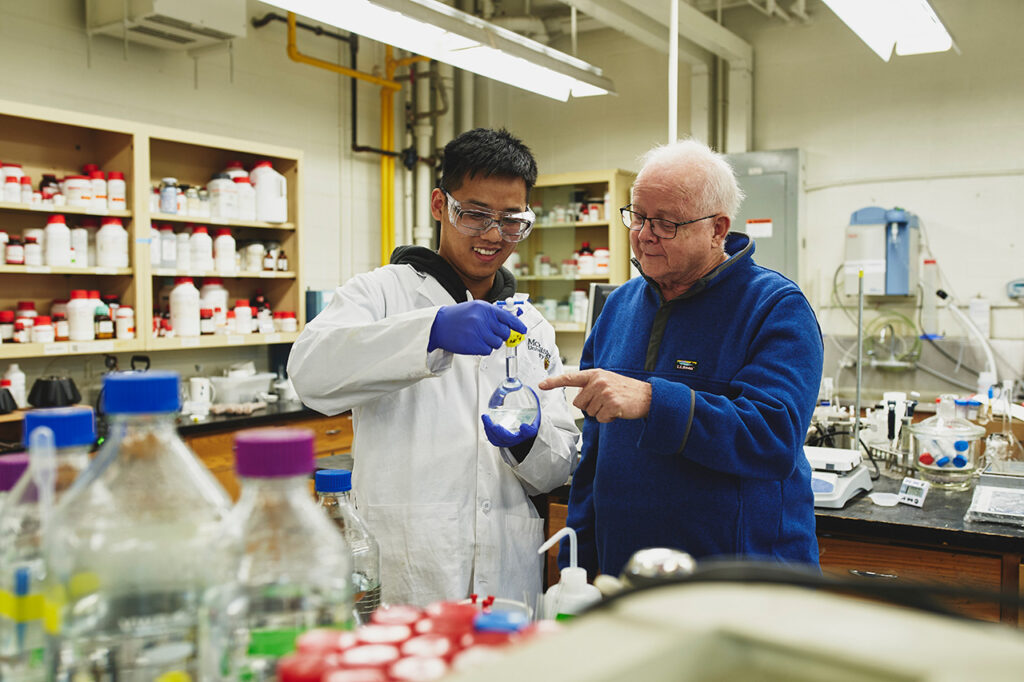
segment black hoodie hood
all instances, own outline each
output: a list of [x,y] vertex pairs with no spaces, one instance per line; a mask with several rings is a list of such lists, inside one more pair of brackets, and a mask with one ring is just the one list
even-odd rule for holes
[[[409,264],[417,271],[434,277],[457,303],[465,302],[469,296],[468,290],[461,278],[448,262],[436,252],[421,246],[406,245],[398,247],[391,253],[390,264]],[[511,297],[516,291],[516,281],[514,275],[503,266],[496,272],[492,286],[484,298],[487,302],[493,302]]]

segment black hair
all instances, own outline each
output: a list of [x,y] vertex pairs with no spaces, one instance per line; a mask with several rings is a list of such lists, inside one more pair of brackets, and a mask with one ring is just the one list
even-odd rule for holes
[[467,178],[495,176],[524,179],[527,198],[537,179],[537,164],[529,148],[520,140],[504,129],[497,130],[484,128],[478,128],[459,134],[444,147],[440,187],[447,192],[457,191]]

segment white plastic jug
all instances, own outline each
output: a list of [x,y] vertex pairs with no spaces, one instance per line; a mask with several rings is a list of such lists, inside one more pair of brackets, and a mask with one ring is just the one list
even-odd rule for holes
[[251,181],[254,187],[256,196],[255,200],[256,220],[261,222],[280,223],[287,222],[287,182],[285,176],[273,169],[270,161],[259,161],[250,174]]

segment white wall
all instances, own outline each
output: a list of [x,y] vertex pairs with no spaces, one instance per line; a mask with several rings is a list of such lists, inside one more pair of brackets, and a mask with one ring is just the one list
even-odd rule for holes
[[[814,303],[826,334],[852,335],[854,328],[829,301],[833,274],[842,261],[843,229],[853,211],[866,206],[904,207],[921,216],[932,252],[947,279],[943,285],[964,302],[978,294],[993,302],[992,332],[1003,375],[1019,376],[1024,368],[1024,310],[1004,295],[1006,281],[1023,276],[1021,224],[1024,213],[1024,65],[1017,32],[1024,21],[1024,4],[1016,0],[931,0],[962,52],[900,57],[885,64],[818,0],[808,3],[813,20],[807,25],[768,21],[751,9],[726,12],[726,26],[754,45],[754,146],[760,150],[799,148],[806,153],[804,212],[801,219],[805,242],[800,283]],[[875,376],[871,380],[880,387],[890,385],[941,387],[919,371],[908,375]],[[945,313],[939,324],[950,337],[964,337],[964,331]],[[955,339],[946,343],[956,353],[960,342]],[[877,304],[871,302],[866,317],[869,321]],[[973,379],[961,371],[957,378],[970,383]]]
[[726,26],[752,43],[755,51],[755,108],[754,141],[756,149],[800,148],[806,152],[806,269],[800,283],[815,296],[815,304],[825,308],[833,271],[842,259],[842,231],[852,211],[868,205],[902,206],[918,214],[925,223],[931,249],[957,295],[964,299],[980,294],[1003,307],[993,316],[994,337],[1024,337],[1024,313],[1003,294],[1006,281],[1021,276],[1020,262],[1024,241],[1019,237],[1024,191],[1024,67],[1017,29],[1024,21],[1024,3],[1014,0],[957,1],[933,0],[933,5],[953,34],[961,52],[894,58],[889,64],[880,60],[820,2],[809,3],[813,21],[808,25],[767,22],[753,11],[728,12]]

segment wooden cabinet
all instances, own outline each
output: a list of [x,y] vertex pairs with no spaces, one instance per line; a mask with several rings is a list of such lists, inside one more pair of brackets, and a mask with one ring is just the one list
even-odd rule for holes
[[[235,472],[233,447],[236,430],[227,425],[226,430],[216,432],[185,436],[186,442],[194,451],[234,500],[238,498],[240,488]],[[314,431],[314,449],[318,458],[350,451],[353,434],[351,414],[343,414],[331,417],[317,416],[290,420],[284,426],[291,428],[304,428]]]
[[[916,583],[946,585],[997,593],[1002,587],[1002,562],[1000,557],[938,549],[931,549],[831,537],[819,537],[820,566],[825,574],[846,578],[855,575],[883,581],[898,581],[908,584]],[[1000,621],[1000,607],[998,603],[956,597],[940,603],[959,613],[981,620]]]
[[[205,336],[193,338],[159,338],[151,333],[153,304],[161,287],[177,276],[222,276],[216,273],[160,269],[150,262],[150,224],[171,222],[179,232],[188,223],[230,228],[237,244],[255,241],[278,243],[288,257],[289,269],[283,272],[240,272],[223,280],[231,299],[251,299],[260,289],[274,310],[294,311],[298,320],[304,320],[304,292],[299,254],[301,227],[300,189],[302,153],[298,150],[52,109],[0,100],[0,160],[21,164],[36,188],[44,172],[61,177],[78,173],[85,163],[96,163],[102,170],[124,172],[127,190],[127,211],[95,211],[64,206],[51,208],[0,202],[0,230],[19,237],[25,229],[44,227],[50,214],[62,213],[70,226],[94,223],[107,216],[120,218],[129,234],[129,264],[128,268],[65,267],[6,265],[0,256],[0,310],[13,309],[19,301],[33,301],[39,314],[49,314],[54,299],[67,299],[71,289],[88,289],[116,295],[135,310],[136,335],[135,339],[0,345],[0,359],[44,356],[258,345],[295,341],[299,332]],[[203,186],[231,160],[240,160],[248,167],[261,159],[268,159],[288,183],[288,221],[282,224],[213,219],[151,213],[149,199],[153,185],[163,177],[176,177],[180,183]]]
[[[531,196],[531,205],[538,216],[533,232],[517,249],[519,260],[528,270],[516,272],[521,291],[527,291],[535,305],[543,312],[545,298],[559,303],[568,303],[574,290],[589,291],[590,282],[622,283],[629,278],[630,250],[627,231],[618,216],[617,209],[629,203],[629,193],[635,174],[621,170],[575,172],[539,176]],[[592,249],[609,249],[609,265],[604,273],[567,275],[562,273],[562,261],[570,258],[587,241]],[[571,351],[581,349],[586,324],[580,321],[559,321],[549,311],[548,316],[556,331],[560,348],[570,349],[569,362],[578,362],[578,354]],[[594,216],[589,209],[587,220],[573,220],[572,207],[580,203],[597,208]],[[547,258],[553,271],[547,275],[538,272],[535,263],[543,256]]]

